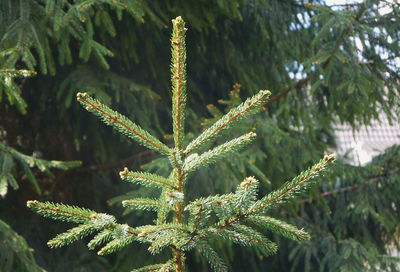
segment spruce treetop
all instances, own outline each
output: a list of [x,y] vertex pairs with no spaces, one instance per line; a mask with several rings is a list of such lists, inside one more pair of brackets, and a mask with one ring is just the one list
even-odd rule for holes
[[315,178],[325,171],[335,160],[335,155],[326,155],[316,164],[276,190],[261,198],[258,197],[259,182],[253,177],[247,177],[239,184],[234,192],[191,200],[185,195],[185,188],[189,182],[191,173],[236,153],[255,139],[256,133],[250,132],[201,153],[200,148],[209,144],[224,131],[232,129],[242,120],[258,112],[267,101],[271,93],[263,90],[231,110],[185,146],[185,117],[187,97],[185,28],[185,22],[180,16],[172,21],[173,29],[171,44],[172,62],[171,67],[173,138],[176,146],[170,147],[127,118],[85,93],[78,93],[77,98],[84,108],[98,117],[105,123],[140,144],[169,158],[172,170],[169,176],[165,177],[151,173],[131,171],[127,168],[120,172],[121,179],[160,190],[157,198],[135,198],[123,201],[123,206],[139,210],[153,211],[157,213],[155,224],[136,227],[118,223],[114,216],[73,206],[48,202],[28,201],[28,207],[43,216],[63,221],[76,223],[79,225],[58,235],[47,243],[51,247],[61,247],[87,236],[95,235],[88,244],[89,249],[100,247],[99,255],[108,254],[127,246],[133,242],[149,244],[148,250],[152,255],[170,250],[169,257],[162,263],[139,268],[132,271],[172,271],[181,272],[185,270],[185,261],[189,251],[194,250],[200,253],[207,260],[214,271],[228,271],[228,266],[212,247],[212,240],[228,240],[242,246],[255,248],[265,256],[277,252],[277,245],[268,239],[264,233],[266,229],[296,241],[302,241],[311,238],[307,232],[283,221],[264,215],[271,209],[294,198],[307,189],[315,182]]

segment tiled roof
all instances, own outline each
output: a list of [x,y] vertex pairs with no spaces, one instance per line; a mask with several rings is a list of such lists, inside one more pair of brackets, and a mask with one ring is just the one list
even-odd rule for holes
[[369,126],[363,126],[356,130],[354,130],[348,125],[337,125],[335,134],[338,145],[337,151],[339,155],[343,155],[349,151],[348,155],[350,164],[362,165],[368,162],[376,155],[382,152],[386,148],[395,144],[400,144],[400,123],[394,123],[391,125],[385,115],[382,114],[379,120],[372,121]]

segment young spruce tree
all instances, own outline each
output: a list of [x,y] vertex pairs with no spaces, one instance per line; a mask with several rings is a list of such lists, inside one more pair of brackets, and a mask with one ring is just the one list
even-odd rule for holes
[[212,239],[226,239],[243,246],[252,246],[265,255],[276,253],[277,245],[268,239],[262,232],[269,230],[296,241],[306,240],[310,238],[308,233],[285,222],[265,215],[271,209],[295,197],[310,186],[313,180],[335,160],[335,155],[327,155],[316,164],[276,190],[259,199],[257,198],[259,182],[253,177],[247,177],[237,187],[236,192],[206,197],[190,201],[185,197],[185,190],[191,174],[199,169],[237,152],[252,141],[257,135],[253,132],[248,133],[202,153],[198,153],[224,131],[231,129],[240,121],[259,111],[271,93],[263,90],[231,110],[192,141],[184,147],[184,128],[186,101],[186,69],[185,24],[180,16],[173,20],[173,32],[171,40],[172,52],[172,108],[174,147],[167,146],[135,123],[84,93],[77,93],[77,99],[86,109],[99,117],[102,121],[141,144],[159,153],[168,157],[173,169],[167,178],[151,173],[131,171],[126,168],[120,172],[121,179],[142,185],[161,189],[157,199],[143,197],[123,201],[122,204],[139,210],[157,211],[157,218],[153,224],[136,227],[118,223],[114,216],[74,206],[35,201],[28,201],[27,206],[43,216],[59,220],[77,223],[78,226],[58,235],[47,243],[51,247],[61,247],[84,237],[95,234],[93,239],[88,243],[89,250],[102,246],[97,254],[102,255],[111,253],[136,241],[150,244],[148,251],[154,255],[165,249],[171,249],[171,257],[162,264],[156,264],[133,270],[134,271],[172,271],[181,272],[185,270],[185,262],[187,251],[196,250],[206,258],[214,271],[227,271],[227,266],[210,245]]

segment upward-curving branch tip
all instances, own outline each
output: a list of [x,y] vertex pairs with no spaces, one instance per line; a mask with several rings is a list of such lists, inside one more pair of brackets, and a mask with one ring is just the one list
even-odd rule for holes
[[182,17],[180,16],[179,16],[174,19],[172,19],[172,23],[175,24],[184,24],[184,21]]
[[38,203],[38,201],[36,200],[31,200],[27,201],[27,207],[30,208],[34,206],[36,206],[34,205]]
[[119,174],[121,178],[121,179],[125,178],[129,171],[130,170],[126,167],[121,171],[120,170]]
[[240,186],[246,188],[252,185],[253,184],[259,183],[258,182],[258,181],[254,176],[250,176],[246,178],[245,178],[243,182],[240,183]]
[[260,93],[264,95],[262,96],[270,96],[272,94],[271,91],[267,90],[260,90]]
[[336,155],[337,154],[333,153],[329,155],[325,155],[323,159],[325,162],[331,163],[335,161],[336,159]]
[[85,92],[81,93],[83,92],[78,92],[76,96],[77,96],[77,100],[80,101],[83,99],[87,98],[88,97],[89,97],[88,93]]

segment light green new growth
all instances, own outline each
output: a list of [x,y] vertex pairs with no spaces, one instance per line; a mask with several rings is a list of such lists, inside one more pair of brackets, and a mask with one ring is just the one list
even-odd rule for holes
[[186,102],[186,56],[185,33],[187,30],[184,22],[180,16],[173,21],[173,34],[171,39],[172,55],[171,74],[172,72],[172,105],[173,127],[175,145],[177,150],[181,151],[184,137],[184,126]]
[[213,271],[228,271],[228,266],[212,247],[210,242],[214,239],[228,240],[240,245],[254,248],[264,255],[269,255],[277,252],[278,246],[267,238],[264,233],[270,231],[296,241],[302,241],[310,238],[309,234],[303,230],[280,220],[264,215],[267,211],[297,196],[308,188],[313,182],[314,178],[321,174],[335,159],[335,155],[326,155],[321,161],[271,193],[259,199],[258,194],[259,182],[253,177],[249,177],[239,184],[234,192],[197,199],[193,201],[188,200],[185,193],[185,187],[188,182],[189,174],[199,168],[204,167],[236,153],[256,137],[255,133],[251,132],[222,144],[200,154],[194,152],[210,143],[223,131],[234,127],[242,120],[259,111],[270,95],[270,91],[261,91],[224,115],[184,148],[184,125],[186,102],[186,71],[185,24],[181,17],[172,20],[173,32],[171,40],[172,52],[172,116],[175,147],[170,148],[127,118],[109,108],[85,93],[77,93],[78,101],[89,111],[93,113],[106,123],[139,143],[168,157],[173,169],[168,178],[150,173],[130,171],[126,168],[120,172],[121,179],[145,186],[162,189],[158,198],[138,198],[122,201],[123,206],[138,210],[157,211],[157,219],[153,225],[146,225],[133,228],[125,224],[119,224],[113,216],[72,206],[47,202],[28,201],[28,207],[46,217],[79,224],[75,227],[49,241],[49,247],[58,247],[69,244],[83,237],[97,233],[87,246],[91,249],[103,246],[97,254],[103,255],[111,253],[135,241],[149,244],[148,251],[153,255],[167,249],[171,250],[170,258],[161,264],[150,265],[132,271],[172,271],[181,272],[185,271],[185,261],[188,251],[195,250],[208,261]]

